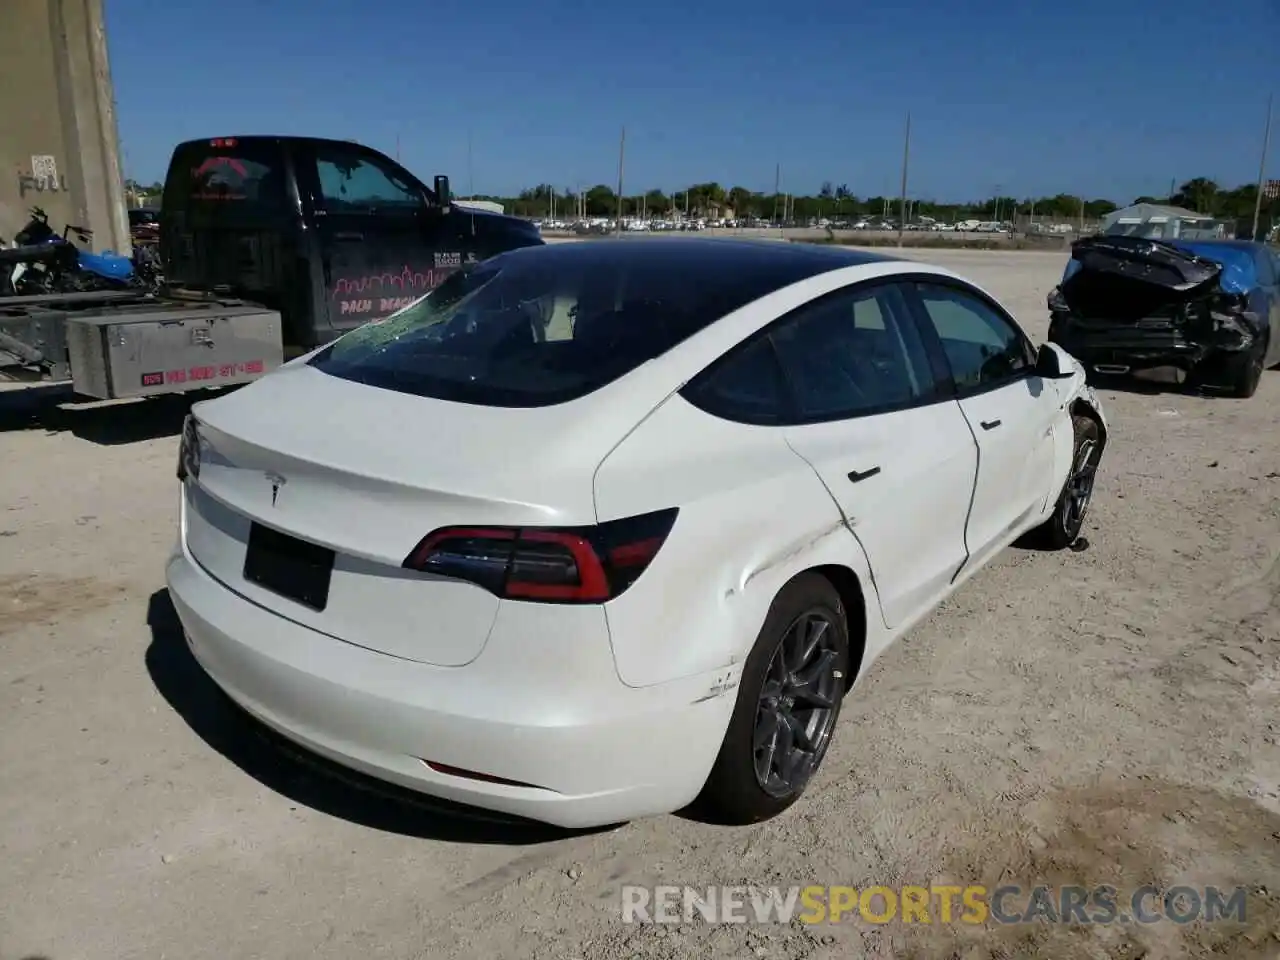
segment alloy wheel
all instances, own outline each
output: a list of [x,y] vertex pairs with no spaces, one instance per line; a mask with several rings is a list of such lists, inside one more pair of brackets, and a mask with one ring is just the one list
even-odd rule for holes
[[1097,443],[1092,439],[1085,439],[1078,448],[1072,470],[1067,483],[1063,505],[1063,526],[1070,540],[1074,540],[1080,533],[1093,494],[1097,465],[1093,460],[1093,454]]
[[789,627],[774,652],[759,695],[753,745],[757,783],[769,796],[784,797],[802,790],[820,762],[829,744],[843,681],[840,673],[835,626],[827,614],[816,609],[798,617]]

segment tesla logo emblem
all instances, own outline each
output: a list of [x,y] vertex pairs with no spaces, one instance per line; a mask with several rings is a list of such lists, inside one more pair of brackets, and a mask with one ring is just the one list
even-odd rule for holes
[[268,472],[265,475],[272,488],[271,492],[272,506],[276,505],[280,490],[287,482],[286,478],[277,474]]

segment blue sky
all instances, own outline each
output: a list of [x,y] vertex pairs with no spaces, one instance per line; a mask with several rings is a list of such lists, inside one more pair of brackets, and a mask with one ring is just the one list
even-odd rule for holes
[[[805,194],[827,179],[861,196],[898,192],[905,114],[912,111],[911,195],[942,200],[1064,192],[1125,201],[1200,174],[1233,186],[1256,179],[1268,91],[1280,89],[1280,0],[1162,0],[933,0],[766,2],[762,0],[655,0],[609,3],[502,0],[222,0],[200,5],[159,0],[106,0],[110,49],[127,174],[144,182],[162,178],[170,149],[181,139],[254,133],[296,133],[356,139],[393,154],[423,178],[447,172],[457,192],[508,194],[542,181],[565,187],[616,182],[619,128],[627,125],[626,193],[711,180],[771,192],[778,163],[784,190]],[[1268,175],[1280,176],[1280,134],[1275,145]]]

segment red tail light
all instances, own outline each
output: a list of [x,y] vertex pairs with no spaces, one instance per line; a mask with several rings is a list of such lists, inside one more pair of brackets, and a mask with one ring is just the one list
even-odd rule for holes
[[177,470],[177,478],[184,483],[188,479],[199,479],[201,455],[201,444],[197,422],[193,416],[188,414],[184,420],[181,436]]
[[602,603],[620,595],[642,574],[661,548],[675,521],[676,508],[586,527],[554,528],[473,527],[445,527],[428,534],[402,563],[406,568],[472,582],[503,598],[541,602]]

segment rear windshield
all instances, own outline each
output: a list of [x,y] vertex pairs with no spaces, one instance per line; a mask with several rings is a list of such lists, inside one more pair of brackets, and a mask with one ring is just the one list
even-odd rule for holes
[[[513,407],[545,406],[579,398],[630,372],[712,322],[786,281],[775,272],[702,270],[696,257],[592,255],[589,251],[568,251],[569,244],[504,254],[453,275],[423,299],[385,320],[372,322],[336,341],[309,362],[330,375],[395,391],[465,403]],[[630,241],[603,241],[604,245],[632,245]]]
[[286,186],[283,166],[277,151],[267,144],[226,139],[184,144],[174,154],[166,180],[163,201],[166,209],[221,205],[240,207],[277,207],[283,203]]

